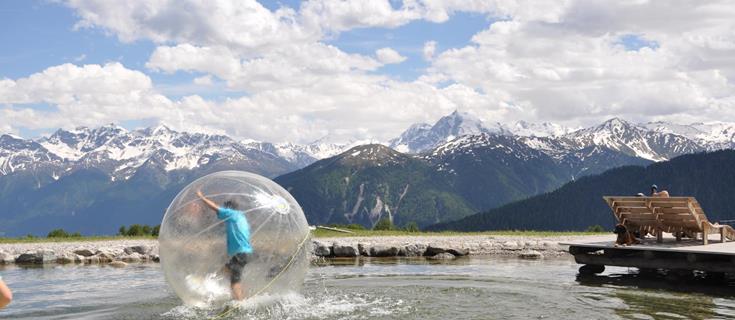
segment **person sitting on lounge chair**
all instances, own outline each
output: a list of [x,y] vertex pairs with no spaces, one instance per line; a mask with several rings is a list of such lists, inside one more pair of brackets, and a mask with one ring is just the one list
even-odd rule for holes
[[651,187],[651,197],[661,197],[668,198],[669,196],[669,195],[668,191],[664,190],[663,190],[659,192],[658,189],[657,185],[653,184]]

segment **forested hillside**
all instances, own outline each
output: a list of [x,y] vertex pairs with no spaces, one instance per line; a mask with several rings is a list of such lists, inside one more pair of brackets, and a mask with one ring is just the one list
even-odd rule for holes
[[300,202],[311,224],[340,223],[357,223],[371,228],[380,218],[390,218],[398,227],[413,222],[423,226],[451,219],[457,219],[473,213],[474,209],[445,182],[444,174],[437,171],[425,161],[400,153],[381,145],[367,145],[354,148],[338,156],[319,161],[301,170],[279,177],[275,181],[282,185]]
[[433,225],[428,229],[435,230],[444,230],[473,231],[511,229],[534,230],[583,230],[592,225],[598,224],[611,229],[614,221],[611,211],[601,198],[606,195],[634,195],[640,192],[647,193],[651,184],[657,184],[659,188],[668,190],[672,196],[694,196],[699,201],[710,220],[735,219],[735,210],[731,201],[735,192],[735,151],[731,150],[680,156],[669,161],[652,164],[646,167],[628,166],[609,170],[599,175],[585,177],[567,184],[555,191],[536,196],[455,221]]

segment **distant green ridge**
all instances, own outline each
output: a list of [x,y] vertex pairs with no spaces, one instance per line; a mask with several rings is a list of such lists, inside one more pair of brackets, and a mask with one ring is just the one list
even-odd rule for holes
[[668,190],[672,196],[693,196],[697,198],[710,220],[735,219],[735,209],[732,205],[732,198],[735,193],[735,150],[724,150],[714,152],[686,155],[675,158],[669,161],[652,164],[646,167],[628,166],[609,170],[599,175],[588,176],[566,184],[557,190],[466,217],[455,221],[436,224],[428,227],[427,230],[481,231],[514,229],[519,230],[585,230],[590,226],[599,224],[607,228],[612,228],[614,221],[611,211],[601,198],[606,195],[635,195],[640,192],[647,195],[651,184],[657,184],[659,188]]

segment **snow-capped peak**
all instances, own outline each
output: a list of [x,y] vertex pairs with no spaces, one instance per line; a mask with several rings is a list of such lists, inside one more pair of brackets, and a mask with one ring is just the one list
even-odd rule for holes
[[25,139],[15,134],[11,133],[2,133],[4,134],[0,134],[0,136],[6,136],[17,140],[21,140]]
[[401,163],[407,160],[408,157],[382,144],[364,144],[349,149],[338,156],[340,162],[353,165],[382,166],[392,164]]
[[703,133],[698,135],[694,138],[705,142],[717,144],[717,148],[731,148],[735,147],[735,123],[725,122],[713,122],[709,123],[702,123],[694,124],[690,125]]
[[536,137],[553,137],[565,135],[575,130],[558,124],[548,122],[536,123],[532,123],[521,120],[515,123],[511,129],[512,133],[519,136]]
[[445,131],[448,135],[457,136],[472,134],[478,134],[486,131],[484,124],[480,119],[465,112],[460,112],[455,110],[454,112],[447,116],[440,118],[433,127],[433,129]]
[[511,134],[511,131],[498,122],[487,124],[480,119],[468,113],[455,110],[455,111],[448,115],[440,118],[434,125],[430,125],[422,123],[412,125],[409,129],[405,131],[397,138],[390,142],[391,147],[401,152],[417,153],[427,150],[460,136],[469,135],[474,135],[483,133],[500,134]]
[[617,117],[615,117],[606,121],[597,127],[593,130],[600,131],[605,130],[611,133],[616,134],[623,134],[630,130],[634,130],[638,127],[631,123]]
[[683,125],[677,124],[661,121],[656,122],[649,122],[644,124],[640,124],[640,126],[652,131],[663,133],[668,133],[681,135],[686,137],[693,138],[704,133],[692,125]]
[[652,131],[664,133],[677,134],[710,146],[710,149],[714,149],[731,148],[735,146],[735,123],[721,122],[699,123],[694,123],[687,125],[678,124],[662,121],[652,122],[639,125]]
[[165,135],[172,134],[176,133],[176,131],[172,129],[164,123],[161,123],[155,126],[143,130],[149,134],[152,135]]
[[599,146],[624,153],[628,155],[655,161],[667,160],[678,155],[706,150],[706,147],[684,136],[659,130],[652,130],[644,126],[637,125],[618,118],[611,118],[600,125],[572,132],[565,137],[584,147]]
[[657,154],[651,149],[645,136],[645,130],[617,117],[606,121],[600,125],[576,131],[568,135],[569,138],[577,142],[582,146],[601,146],[628,154],[632,154],[639,157],[655,161],[665,160],[665,158]]

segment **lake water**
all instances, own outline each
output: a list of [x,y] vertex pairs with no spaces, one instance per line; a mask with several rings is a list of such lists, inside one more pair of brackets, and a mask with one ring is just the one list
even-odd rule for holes
[[[302,294],[254,298],[226,318],[235,319],[552,319],[735,319],[735,285],[729,280],[710,281],[695,278],[684,283],[671,283],[659,277],[643,277],[626,268],[610,268],[601,276],[578,278],[576,264],[569,258],[534,261],[494,258],[466,258],[447,263],[431,263],[423,259],[371,260],[347,260],[311,267]],[[15,294],[15,300],[9,309],[0,311],[0,319],[195,319],[211,317],[216,311],[183,306],[167,285],[158,264],[134,264],[122,269],[103,266],[57,266],[41,268],[5,267],[0,272]]]

